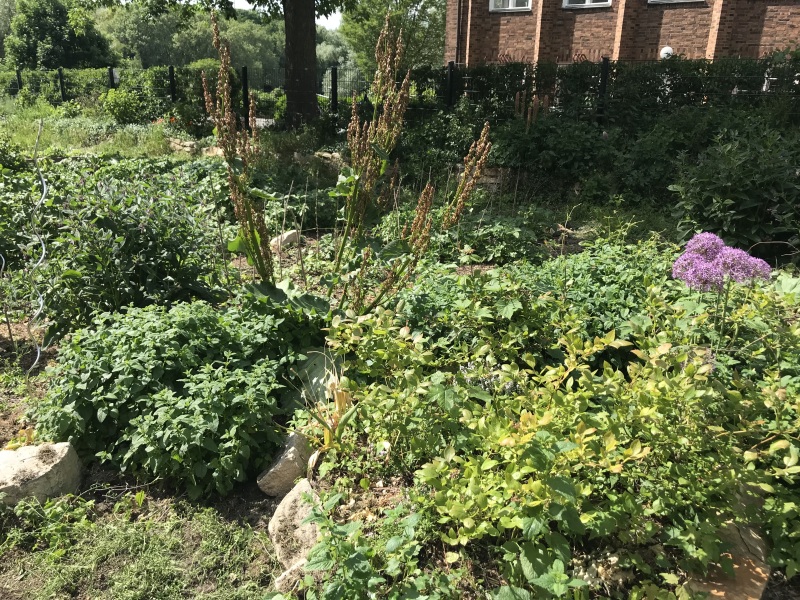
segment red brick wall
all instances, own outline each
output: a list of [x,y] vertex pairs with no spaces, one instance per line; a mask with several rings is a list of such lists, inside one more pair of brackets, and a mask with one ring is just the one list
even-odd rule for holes
[[[581,55],[592,61],[608,56],[622,60],[655,60],[662,47],[669,45],[678,53],[690,58],[737,56],[755,57],[800,41],[800,0],[707,0],[695,3],[648,4],[646,0],[614,0],[611,8],[563,9],[561,0],[532,0],[533,10],[522,12],[489,12],[489,0],[447,0],[447,25],[445,61],[455,60],[458,1],[462,3],[462,28],[461,53],[457,61],[472,64],[506,61],[549,61],[568,62]],[[718,16],[719,30],[715,34],[712,30],[716,25],[715,10]]]
[[726,45],[727,55],[731,56],[760,57],[772,51],[795,45],[800,41],[800,2],[792,0],[728,0],[731,4],[733,26],[730,37]]
[[445,63],[452,61],[458,62],[462,59],[457,60],[455,55],[456,51],[456,42],[458,30],[458,0],[447,0],[446,11],[446,17],[445,46],[444,57]]
[[633,2],[628,2],[623,24],[623,31],[618,58],[622,60],[655,60],[659,58],[660,49],[668,45],[678,54],[684,55],[688,58],[705,58],[711,22],[712,6],[715,0],[709,0],[705,3],[673,4],[649,4],[640,0]]
[[552,29],[553,41],[550,47],[550,55],[545,58],[559,62],[571,62],[576,55],[580,56],[592,61],[598,61],[604,56],[611,56],[613,52],[615,34],[617,19],[618,3],[616,1],[613,6],[608,8],[568,9],[561,9]]
[[516,12],[489,12],[489,0],[462,0],[464,4],[462,10],[467,11],[467,6],[471,4],[468,63],[479,63],[509,61],[522,62],[533,62],[535,41],[537,33],[538,3],[534,0],[532,10]]

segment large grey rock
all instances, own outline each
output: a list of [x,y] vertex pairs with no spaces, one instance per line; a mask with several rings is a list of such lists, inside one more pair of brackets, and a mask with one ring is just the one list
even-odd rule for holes
[[300,231],[293,229],[273,238],[270,242],[271,248],[275,251],[282,250],[284,247],[299,243],[300,237]]
[[730,543],[731,547],[729,555],[733,562],[734,576],[730,577],[720,570],[711,570],[707,576],[700,578],[691,578],[687,586],[693,594],[705,593],[708,598],[720,598],[728,600],[759,600],[765,591],[772,570],[765,561],[768,553],[767,545],[753,528],[729,524],[721,534],[721,538]]
[[24,498],[33,497],[42,500],[64,494],[77,492],[80,483],[81,465],[76,452],[70,443],[51,443],[33,446],[23,446],[16,450],[0,450],[0,494],[6,494],[0,501],[12,505]]
[[288,569],[307,557],[308,553],[317,542],[319,535],[318,527],[314,524],[302,524],[303,520],[311,513],[312,505],[303,499],[303,495],[309,494],[315,503],[319,501],[319,496],[313,489],[307,479],[302,479],[295,486],[281,501],[268,525],[269,536],[274,545],[277,557],[283,566]]
[[293,488],[297,479],[306,475],[308,462],[312,452],[308,439],[298,432],[292,432],[287,439],[283,453],[274,461],[272,465],[258,476],[257,483],[260,489],[269,496],[278,497],[285,495]]

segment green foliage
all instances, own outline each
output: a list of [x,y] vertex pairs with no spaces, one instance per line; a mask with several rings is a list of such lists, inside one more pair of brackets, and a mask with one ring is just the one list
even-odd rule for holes
[[[307,522],[316,524],[320,530],[322,540],[310,551],[305,569],[308,574],[303,581],[306,598],[317,600],[334,600],[361,597],[365,594],[395,600],[422,595],[433,600],[462,597],[455,585],[459,572],[427,571],[419,558],[422,547],[420,534],[422,515],[408,512],[402,504],[393,509],[386,509],[381,522],[380,539],[374,541],[363,532],[364,524],[358,521],[338,525],[330,513],[342,499],[340,494],[327,498],[322,506],[314,506]],[[324,571],[325,585],[318,585],[311,574]]]
[[785,256],[791,248],[800,245],[800,214],[797,207],[800,200],[800,177],[793,166],[800,158],[798,150],[798,135],[794,132],[785,133],[770,127],[762,120],[754,120],[737,130],[724,130],[715,137],[711,146],[699,158],[696,164],[688,163],[681,170],[676,184],[670,188],[681,196],[675,211],[681,219],[680,230],[686,237],[696,230],[708,230],[717,233],[732,245],[748,248],[753,246],[756,254],[769,258]]
[[75,539],[93,526],[93,516],[94,502],[84,500],[79,497],[68,495],[59,498],[49,499],[42,503],[35,499],[25,499],[16,504],[13,508],[4,506],[0,510],[0,523],[4,524],[3,531],[7,533],[0,546],[0,555],[12,549],[22,547],[33,550],[48,549],[54,558],[64,554],[67,548],[74,543]]
[[11,22],[16,9],[16,0],[0,0],[0,58],[5,58],[4,42],[11,29]]
[[270,92],[253,91],[253,95],[256,103],[256,114],[263,118],[274,119],[276,123],[282,123],[286,115],[286,97],[282,90],[278,89]]
[[[49,261],[35,273],[36,282],[44,294],[45,312],[50,320],[49,336],[59,336],[73,328],[89,322],[94,311],[115,311],[131,304],[138,306],[199,297],[212,298],[220,282],[221,266],[215,257],[220,242],[212,205],[203,207],[200,202],[220,197],[220,175],[211,177],[190,166],[180,168],[168,162],[132,161],[106,165],[98,159],[75,159],[50,168],[44,167],[50,187],[48,201],[37,218],[38,226],[45,236]],[[8,242],[1,249],[12,267],[19,268],[38,258],[30,224],[32,204],[29,198],[40,195],[37,178],[30,172],[20,176],[3,176],[4,185],[0,190],[0,209],[4,217],[0,230],[8,228]]]
[[16,13],[11,22],[11,32],[5,39],[5,52],[11,64],[32,69],[46,69],[86,67],[102,67],[112,65],[114,60],[110,52],[107,40],[96,30],[92,20],[84,21],[76,29],[76,23],[70,20],[69,7],[60,0],[17,0]]
[[454,165],[460,163],[472,143],[480,133],[480,128],[486,120],[485,112],[465,99],[461,99],[452,110],[446,111],[437,105],[431,110],[422,109],[416,113],[412,104],[407,114],[407,123],[399,142],[397,152],[405,170],[415,178],[426,180],[431,173],[446,172]]
[[[0,136],[0,168],[4,174],[10,175],[13,172],[18,172],[22,170],[26,167],[26,161],[19,146],[12,144],[6,136]],[[2,180],[5,188],[6,181]]]
[[[434,523],[439,539],[451,548],[446,559],[457,562],[462,555],[496,557],[506,583],[492,597],[558,597],[583,586],[624,596],[633,583],[681,593],[684,572],[703,572],[715,564],[729,569],[723,532],[727,522],[742,519],[761,527],[775,544],[770,560],[793,574],[800,564],[797,549],[798,519],[792,504],[799,472],[796,436],[800,422],[797,388],[800,377],[800,282],[784,273],[770,284],[733,287],[727,309],[714,302],[714,294],[700,294],[667,277],[677,250],[649,240],[632,246],[606,239],[589,246],[585,253],[548,262],[540,267],[514,266],[464,278],[433,272],[404,294],[396,314],[385,310],[355,319],[334,319],[328,343],[340,358],[359,410],[350,433],[322,471],[371,489],[371,482],[394,476],[415,478],[411,511]],[[336,573],[329,585],[365,585],[387,577],[388,567],[380,563],[380,544],[370,541],[355,549],[371,578],[358,584],[349,573]],[[617,575],[601,581],[575,566],[587,562]],[[723,310],[731,324],[722,334],[712,326]],[[435,544],[423,541],[423,551],[434,551]],[[764,504],[749,501],[765,493]],[[332,535],[324,544],[341,544]]]
[[146,118],[146,111],[143,103],[135,92],[122,89],[111,89],[100,95],[100,102],[104,111],[118,123],[123,124],[139,123]]
[[377,66],[375,60],[374,51],[388,12],[392,31],[396,35],[401,29],[406,50],[401,71],[426,66],[440,66],[444,62],[445,6],[441,3],[434,0],[393,0],[389,3],[378,0],[359,0],[352,9],[344,12],[342,18],[341,33],[355,53],[358,66],[363,73],[373,73]]
[[76,331],[62,347],[47,396],[35,409],[39,436],[46,439],[70,440],[82,456],[93,456],[118,468],[153,477],[159,477],[185,488],[193,498],[213,492],[227,494],[236,482],[243,481],[268,463],[282,438],[274,418],[281,413],[277,396],[284,375],[299,356],[298,351],[319,342],[319,319],[287,303],[279,306],[264,296],[246,295],[223,311],[203,302],[174,305],[170,310],[154,307],[98,316],[92,328]]

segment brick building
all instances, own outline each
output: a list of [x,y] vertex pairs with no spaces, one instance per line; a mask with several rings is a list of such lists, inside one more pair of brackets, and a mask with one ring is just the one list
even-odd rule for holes
[[577,59],[599,60],[603,55],[615,60],[653,60],[658,58],[660,49],[668,45],[678,54],[691,58],[747,57],[756,58],[775,50],[797,45],[800,41],[800,0],[447,0],[446,60],[469,65],[491,62],[570,62]]

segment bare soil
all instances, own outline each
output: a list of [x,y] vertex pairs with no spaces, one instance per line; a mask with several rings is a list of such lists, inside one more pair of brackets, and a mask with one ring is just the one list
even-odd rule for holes
[[[54,359],[58,350],[54,346],[38,351],[26,323],[10,323],[0,322],[0,370],[6,369],[16,373],[26,373],[30,370],[30,377],[38,376]],[[45,386],[42,381],[29,378],[23,394],[19,385],[0,385],[0,449],[17,435],[19,431],[25,427],[23,416],[27,407],[25,398],[39,398],[44,394]],[[32,329],[33,337],[41,343],[42,329]]]
[[761,600],[800,600],[800,576],[787,580],[784,572],[773,570],[765,591]]

